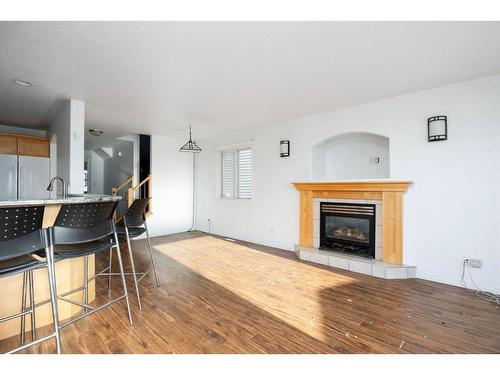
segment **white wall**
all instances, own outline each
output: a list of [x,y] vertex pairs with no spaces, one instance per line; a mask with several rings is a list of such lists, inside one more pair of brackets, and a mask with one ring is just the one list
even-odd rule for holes
[[[90,183],[89,192],[93,194],[110,194],[112,187],[116,187],[120,185],[132,175],[135,177],[134,185],[138,183],[140,158],[139,151],[139,134],[129,134],[116,140],[108,147],[102,147],[99,149],[85,151],[85,160],[88,164]],[[122,155],[119,156],[120,151]]]
[[112,157],[108,158],[104,160],[104,181],[103,186],[104,194],[111,194],[112,187],[117,187],[127,180],[134,172],[134,146],[132,142],[128,141],[118,141],[112,145]]
[[88,177],[88,193],[95,194],[104,194],[103,191],[104,163],[103,159],[92,150],[85,150],[84,157],[87,164]]
[[[389,140],[388,138],[366,133],[348,133],[339,135],[313,146],[311,150],[311,176],[313,180],[331,180],[379,178],[386,178],[390,177],[389,149]],[[374,162],[374,158],[379,158],[379,163]],[[373,162],[369,162],[371,158]]]
[[52,123],[49,129],[48,133],[51,140],[51,167],[50,169],[51,177],[58,176],[64,179],[66,183],[69,183],[70,176],[69,172],[70,168],[70,113],[71,109],[70,102],[66,102],[56,118]]
[[153,198],[152,205],[153,215],[147,220],[151,236],[156,236],[186,231],[191,227],[192,219],[192,154],[179,152],[179,147],[185,143],[185,139],[175,139],[152,135],[151,138],[151,170],[153,185],[152,190]]
[[56,173],[54,173],[54,164],[52,159],[51,166],[51,176],[57,175],[63,178],[67,184],[69,192],[77,194],[83,193],[84,179],[84,132],[85,110],[85,103],[80,101],[72,100],[68,100],[64,105],[61,111],[48,129],[48,134],[52,144],[51,157],[56,155]]
[[104,160],[93,151],[89,151],[90,157],[89,159],[90,163],[90,178],[91,184],[89,188],[91,194],[104,194]]
[[135,177],[134,184],[135,184],[139,183],[140,167],[140,135],[138,134],[128,134],[118,139],[123,140],[129,141],[133,143],[133,174],[131,174]]
[[79,194],[83,193],[84,187],[84,145],[85,123],[85,103],[81,101],[72,100],[70,101],[71,109],[70,116],[71,132],[70,145],[71,143],[70,169],[69,192]]
[[[498,214],[500,208],[499,189],[500,173],[500,76],[496,76],[424,91],[267,126],[256,127],[205,140],[201,145],[204,150],[199,156],[197,164],[197,229],[206,231],[211,218],[211,232],[290,250],[298,241],[298,221],[299,195],[290,182],[310,180],[311,146],[335,135],[350,132],[368,132],[390,138],[391,179],[410,179],[415,183],[405,195],[404,218],[404,263],[418,266],[418,277],[460,286],[461,267],[463,256],[476,257],[483,260],[483,270],[472,270],[475,281],[483,288],[500,293],[500,222]],[[216,194],[217,188],[216,168],[219,153],[212,147],[251,140],[252,139],[254,162],[254,198],[249,202],[219,199]],[[427,118],[434,115],[447,115],[449,124],[449,141],[427,143]],[[291,157],[279,158],[279,143],[281,139],[291,139]]]
[[[56,176],[57,176],[57,164],[58,166],[57,159],[57,133],[56,135],[55,133],[50,135],[50,145],[49,152],[50,156],[49,165],[49,174],[51,179]],[[51,198],[56,198],[57,196],[57,192],[54,188],[50,195]]]

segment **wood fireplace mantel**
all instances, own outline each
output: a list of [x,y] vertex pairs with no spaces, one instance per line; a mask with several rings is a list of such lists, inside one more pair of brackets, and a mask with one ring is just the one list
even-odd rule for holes
[[403,264],[403,194],[413,182],[409,181],[348,181],[346,182],[293,182],[293,184],[300,193],[300,219],[299,246],[313,247],[313,211],[314,207],[313,202],[315,198],[365,200],[382,200],[382,220],[383,224],[382,247],[382,260],[388,263]]

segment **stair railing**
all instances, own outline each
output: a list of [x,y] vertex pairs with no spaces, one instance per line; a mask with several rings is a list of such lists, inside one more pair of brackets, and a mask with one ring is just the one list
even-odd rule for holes
[[119,186],[117,187],[113,187],[112,190],[112,195],[115,196],[116,196],[118,192],[124,188],[129,184],[133,185],[133,176],[130,176],[126,181]]
[[147,217],[152,215],[152,177],[153,176],[149,175],[137,185],[129,188],[128,191],[128,206],[130,206],[135,198],[142,198],[149,199],[149,201],[146,209],[146,213],[145,213]]

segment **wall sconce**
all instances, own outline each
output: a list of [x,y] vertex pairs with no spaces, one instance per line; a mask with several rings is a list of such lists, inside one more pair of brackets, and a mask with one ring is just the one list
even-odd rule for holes
[[447,116],[436,116],[428,118],[428,142],[440,141],[447,140]]
[[280,143],[280,157],[289,157],[290,155],[290,141],[288,140],[281,140]]

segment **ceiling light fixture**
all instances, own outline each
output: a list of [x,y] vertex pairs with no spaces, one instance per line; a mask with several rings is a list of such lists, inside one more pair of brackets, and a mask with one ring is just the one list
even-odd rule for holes
[[88,129],[89,133],[95,136],[100,136],[104,134],[104,132],[102,130],[98,129]]
[[31,87],[33,86],[33,82],[32,84],[31,82],[19,79],[14,79],[14,82],[17,84],[21,86],[27,87]]
[[191,131],[191,126],[189,126],[189,141],[182,146],[179,150],[181,152],[187,152],[198,153],[202,151],[202,150],[193,140],[192,142]]

